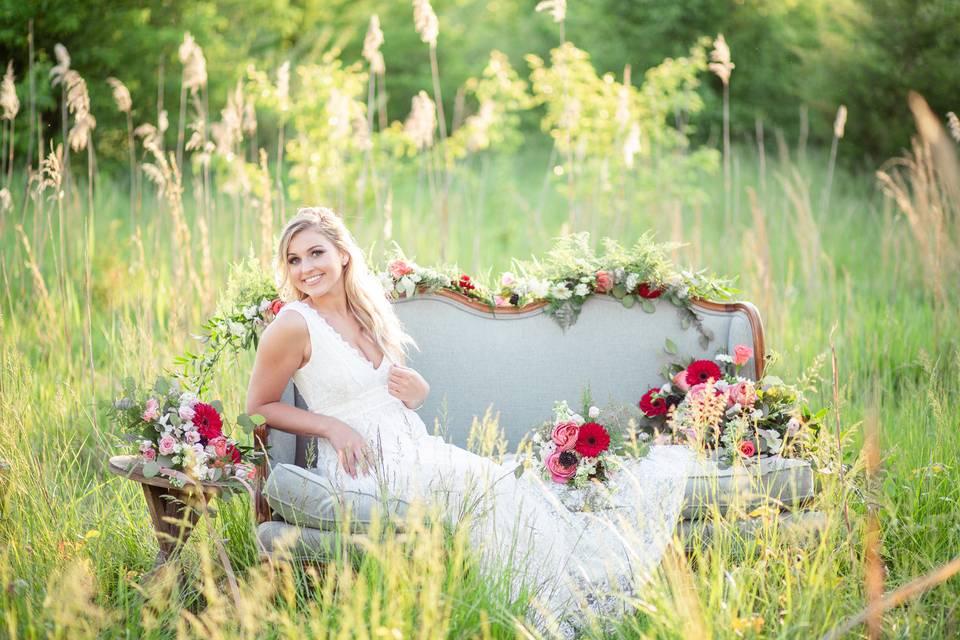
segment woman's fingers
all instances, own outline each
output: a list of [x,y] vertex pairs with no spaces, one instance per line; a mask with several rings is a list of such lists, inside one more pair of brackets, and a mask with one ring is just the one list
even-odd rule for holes
[[345,470],[351,477],[356,478],[356,472],[354,451],[348,444],[341,453],[341,460]]

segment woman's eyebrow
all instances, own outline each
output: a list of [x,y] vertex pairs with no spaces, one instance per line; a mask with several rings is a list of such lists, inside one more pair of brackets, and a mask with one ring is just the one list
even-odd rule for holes
[[[323,249],[323,245],[314,245],[305,251],[309,252],[315,249]],[[288,258],[291,257],[295,257],[297,254],[293,252],[288,252]]]

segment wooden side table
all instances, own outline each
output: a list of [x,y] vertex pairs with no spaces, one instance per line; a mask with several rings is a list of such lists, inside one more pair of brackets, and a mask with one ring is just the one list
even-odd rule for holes
[[200,511],[209,500],[218,495],[237,490],[236,484],[221,482],[206,482],[196,483],[186,480],[183,487],[172,485],[168,478],[160,475],[148,478],[142,475],[142,462],[137,456],[122,455],[109,458],[108,468],[110,472],[141,484],[159,544],[159,549],[155,563],[155,568],[160,566],[177,553],[186,542],[198,520]]

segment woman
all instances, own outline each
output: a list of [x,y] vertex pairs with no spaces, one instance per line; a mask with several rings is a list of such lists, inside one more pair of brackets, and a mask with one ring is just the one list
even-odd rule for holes
[[[363,256],[341,219],[327,208],[306,208],[287,224],[279,242],[278,265],[286,305],[262,335],[248,391],[247,412],[263,415],[271,427],[306,436],[319,436],[317,470],[343,489],[383,493],[407,501],[439,502],[454,522],[468,514],[475,520],[469,532],[488,562],[520,563],[529,570],[524,577],[541,588],[542,602],[554,616],[569,611],[575,598],[585,595],[593,611],[610,608],[614,601],[609,591],[633,588],[658,562],[678,514],[689,454],[679,447],[664,447],[620,473],[613,507],[600,516],[567,511],[530,473],[515,479],[513,470],[432,437],[415,411],[429,394],[429,385],[416,371],[404,366],[405,349],[414,342],[404,332],[378,280],[367,270]],[[291,376],[310,410],[292,407],[279,400]]]

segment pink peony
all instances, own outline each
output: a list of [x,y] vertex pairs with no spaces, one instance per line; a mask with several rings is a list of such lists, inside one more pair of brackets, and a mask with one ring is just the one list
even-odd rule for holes
[[737,366],[742,366],[753,357],[754,353],[753,349],[745,345],[736,345],[734,351],[733,363]]
[[612,290],[614,285],[612,276],[606,271],[601,270],[596,273],[596,291],[599,293],[607,293]]
[[[546,466],[551,475],[553,481],[561,484],[566,483],[575,475],[577,466],[576,456],[571,452],[558,450],[549,455],[546,461]],[[572,457],[572,465],[570,462]]]
[[757,397],[755,386],[752,381],[746,380],[731,386],[728,391],[730,402],[739,404],[743,407],[751,407],[755,404]]
[[687,370],[682,370],[675,375],[672,380],[672,384],[679,390],[684,392],[689,391],[690,387],[687,381]]
[[159,441],[159,453],[164,455],[168,455],[174,453],[174,447],[176,443],[175,439],[171,435],[167,435],[162,437]]
[[551,436],[553,441],[557,446],[559,451],[566,451],[571,450],[575,447],[579,434],[579,426],[574,422],[562,422],[557,424],[554,428]]
[[159,417],[159,402],[154,398],[147,399],[145,411],[142,415],[142,419],[147,422],[153,421]]
[[391,276],[398,279],[406,275],[413,273],[413,268],[408,265],[407,263],[402,260],[396,260],[391,262],[388,268]]

